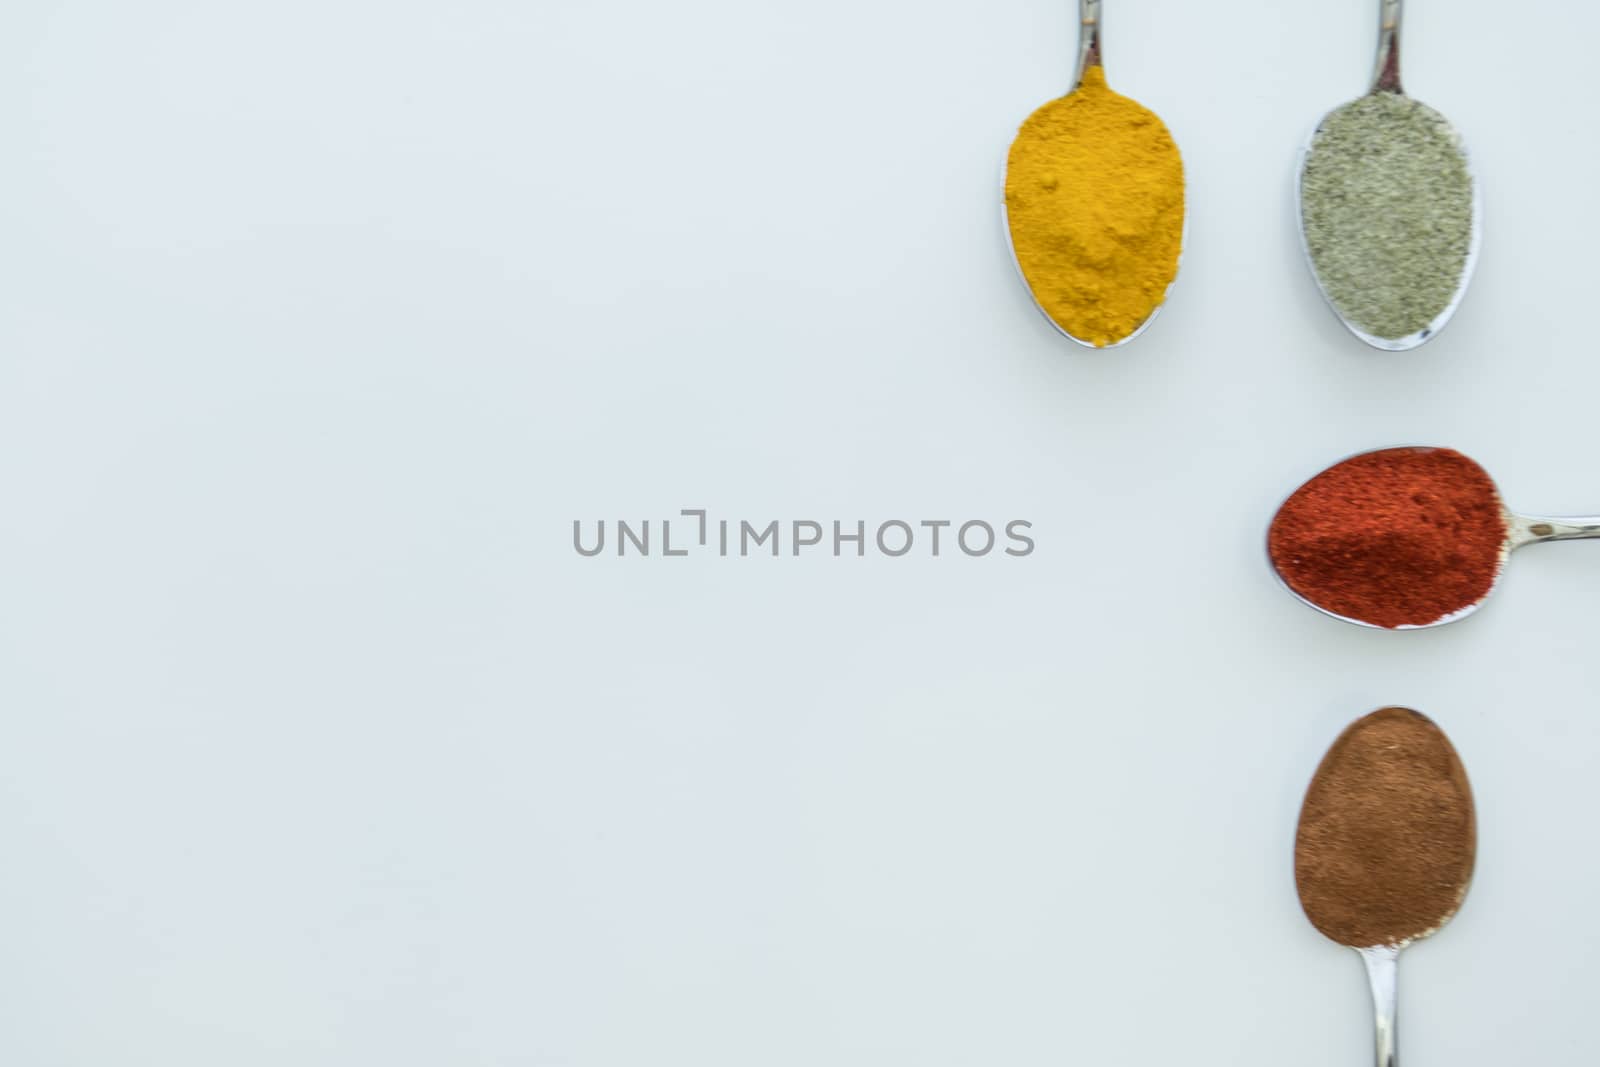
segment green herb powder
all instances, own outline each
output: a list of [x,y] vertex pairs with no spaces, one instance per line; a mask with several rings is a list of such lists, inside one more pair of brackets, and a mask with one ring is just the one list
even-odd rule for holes
[[1461,283],[1473,232],[1473,186],[1459,137],[1439,112],[1396,92],[1378,92],[1359,98],[1329,114],[1316,132],[1301,177],[1301,212],[1306,242],[1320,285],[1344,318],[1374,337],[1395,340],[1421,332],[1448,306]]

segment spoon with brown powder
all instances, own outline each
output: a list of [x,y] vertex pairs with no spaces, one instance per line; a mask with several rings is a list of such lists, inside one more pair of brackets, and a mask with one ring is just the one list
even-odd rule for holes
[[1476,821],[1471,789],[1462,763],[1442,730],[1428,718],[1410,709],[1389,706],[1363,717],[1344,730],[1321,761],[1304,798],[1295,845],[1295,878],[1302,906],[1311,923],[1328,938],[1359,951],[1369,978],[1375,1008],[1377,1067],[1396,1067],[1397,960],[1401,949],[1440,930],[1460,908],[1472,876],[1476,847]]

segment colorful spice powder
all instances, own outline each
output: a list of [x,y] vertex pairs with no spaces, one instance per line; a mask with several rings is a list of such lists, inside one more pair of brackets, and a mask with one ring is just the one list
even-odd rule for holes
[[1332,940],[1356,948],[1401,944],[1432,933],[1453,917],[1465,896],[1475,863],[1476,823],[1472,793],[1462,762],[1442,730],[1425,716],[1409,709],[1390,707],[1369,714],[1345,729],[1322,760],[1304,798],[1295,845],[1295,879],[1304,911],[1315,927]]
[[1181,157],[1165,125],[1153,112],[1107,88],[1103,68],[1093,64],[1076,90],[1039,108],[1024,123],[1009,151],[1005,188],[1006,214],[1016,260],[1037,303],[1059,327],[1076,339],[1100,347],[1123,340],[1135,332],[1163,301],[1178,268],[1184,216],[1184,175]]
[[1463,283],[1473,230],[1473,182],[1458,135],[1440,113],[1401,93],[1380,91],[1359,98],[1326,115],[1314,136],[1301,176],[1301,212],[1306,245],[1321,287],[1344,318],[1372,336],[1395,341],[1422,332],[1445,310]]
[[1339,616],[1389,628],[1426,625],[1476,604],[1490,591],[1503,562],[1509,526],[1497,490],[1486,472],[1470,458],[1447,448],[1394,448],[1361,454],[1331,467],[1296,490],[1279,510],[1269,529],[1268,548],[1273,566],[1293,591],[1312,603]]

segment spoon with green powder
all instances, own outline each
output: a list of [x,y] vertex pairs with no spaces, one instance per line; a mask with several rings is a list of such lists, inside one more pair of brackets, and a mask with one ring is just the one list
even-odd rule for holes
[[1125,344],[1151,325],[1176,275],[1183,241],[1185,216],[1183,163],[1170,133],[1154,112],[1108,88],[1101,59],[1100,0],[1079,0],[1080,26],[1079,60],[1071,92],[1036,109],[1021,127],[1010,148],[1005,169],[1003,214],[1013,259],[1035,304],[1061,334],[1089,348],[1110,348]]
[[1411,350],[1435,336],[1455,312],[1475,266],[1481,229],[1480,194],[1460,135],[1440,113],[1405,94],[1400,81],[1399,52],[1402,0],[1380,0],[1380,33],[1375,71],[1370,92],[1324,115],[1303,152],[1297,181],[1303,246],[1319,288],[1336,315],[1355,336],[1375,348],[1392,351]]

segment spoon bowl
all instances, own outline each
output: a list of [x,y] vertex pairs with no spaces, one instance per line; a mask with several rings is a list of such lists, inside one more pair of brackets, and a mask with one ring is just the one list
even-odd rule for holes
[[[1463,144],[1460,150],[1472,185],[1471,231],[1467,253],[1454,292],[1446,306],[1424,327],[1402,337],[1388,338],[1371,333],[1345,316],[1334,300],[1317,269],[1303,222],[1299,229],[1299,242],[1303,258],[1324,301],[1347,331],[1368,346],[1382,351],[1401,352],[1415,349],[1437,335],[1455,314],[1461,303],[1478,262],[1482,231],[1482,194],[1470,155]],[[1322,117],[1301,148],[1294,190],[1296,210],[1301,210],[1305,167],[1318,133],[1337,108]]]

